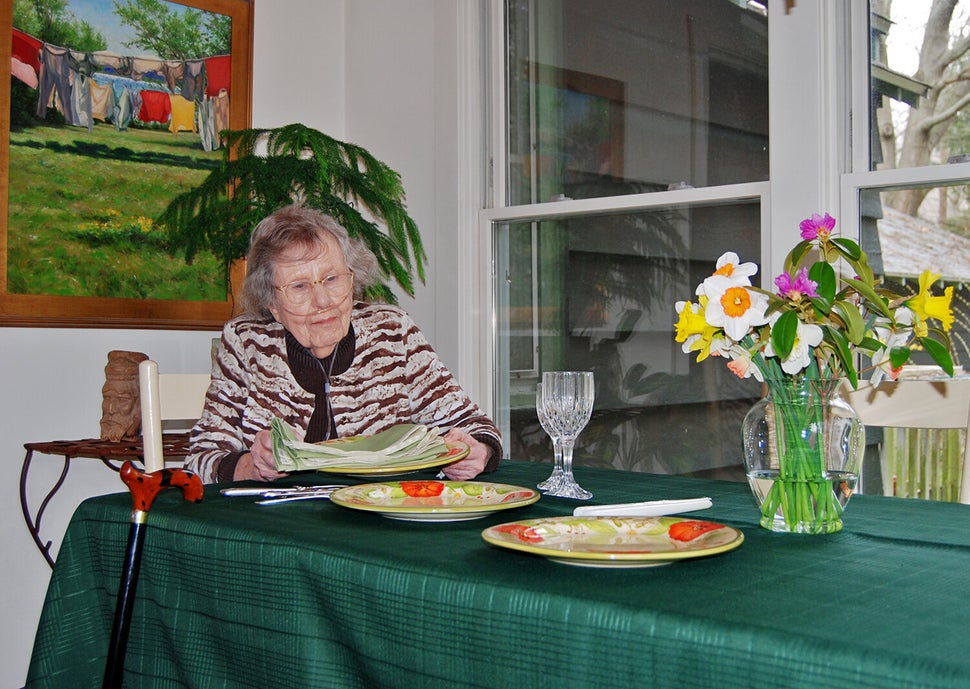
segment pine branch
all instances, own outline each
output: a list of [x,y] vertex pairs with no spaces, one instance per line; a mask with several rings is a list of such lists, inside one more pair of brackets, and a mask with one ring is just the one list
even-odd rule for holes
[[[229,130],[222,133],[227,143],[221,165],[198,186],[173,199],[157,221],[168,228],[173,253],[181,253],[190,262],[199,251],[210,250],[227,266],[246,255],[251,231],[264,216],[296,200],[333,216],[354,236],[360,239],[374,252],[384,278],[394,281],[406,294],[414,296],[414,275],[424,283],[426,255],[417,225],[407,212],[401,175],[358,145],[342,142],[299,123],[272,129]],[[394,294],[388,283],[375,285],[367,295],[394,303]],[[374,220],[366,219],[362,210]]]

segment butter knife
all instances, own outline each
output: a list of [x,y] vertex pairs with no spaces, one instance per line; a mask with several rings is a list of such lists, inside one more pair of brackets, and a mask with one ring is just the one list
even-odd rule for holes
[[702,498],[671,500],[662,500],[608,505],[584,506],[574,508],[573,516],[639,516],[644,517],[665,516],[709,508],[713,505],[711,498],[707,497]]
[[310,493],[285,495],[283,496],[273,496],[260,500],[256,501],[256,505],[272,505],[296,501],[318,499],[329,499],[330,495],[338,488],[331,488],[324,491],[323,490]]
[[345,486],[342,484],[322,484],[324,485],[280,487],[275,488],[269,487],[231,487],[222,489],[220,493],[225,496],[230,497],[260,496],[265,497],[313,494],[322,491],[331,491]]

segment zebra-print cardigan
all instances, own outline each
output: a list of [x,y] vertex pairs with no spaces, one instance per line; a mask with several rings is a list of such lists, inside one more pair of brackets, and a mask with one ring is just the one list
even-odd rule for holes
[[[351,320],[356,338],[355,354],[349,368],[331,379],[330,399],[339,436],[377,433],[399,423],[417,423],[435,427],[459,427],[492,449],[486,472],[496,469],[502,456],[501,437],[497,427],[460,387],[411,318],[399,308],[384,304],[355,303]],[[229,321],[224,327],[203,414],[191,432],[190,448],[185,465],[207,482],[229,482],[240,454],[248,452],[258,431],[269,428],[272,417],[279,417],[304,433],[314,408],[314,395],[299,385],[288,361],[284,327],[276,321],[262,321],[243,316]]]

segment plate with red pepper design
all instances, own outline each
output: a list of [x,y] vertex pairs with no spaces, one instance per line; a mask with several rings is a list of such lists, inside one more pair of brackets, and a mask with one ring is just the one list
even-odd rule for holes
[[569,516],[510,522],[490,527],[481,532],[486,542],[499,547],[543,556],[557,562],[574,565],[596,567],[646,567],[664,565],[681,560],[719,554],[739,547],[744,539],[743,533],[735,528],[712,522],[680,517],[584,517]]
[[412,521],[462,521],[480,518],[492,512],[526,506],[539,500],[539,493],[533,489],[514,485],[473,481],[421,480],[412,480],[362,484],[339,489],[330,495],[331,502],[348,508],[376,512],[388,518]]

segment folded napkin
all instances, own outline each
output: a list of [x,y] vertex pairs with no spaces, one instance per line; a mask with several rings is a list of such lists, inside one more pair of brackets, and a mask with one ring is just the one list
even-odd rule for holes
[[669,515],[710,508],[712,504],[712,500],[706,496],[701,498],[676,500],[662,500],[632,503],[590,506],[582,506],[574,509],[573,516],[628,516],[649,517]]
[[302,442],[298,437],[295,429],[280,419],[274,418],[271,423],[271,433],[276,466],[279,471],[293,471],[337,467],[357,468],[394,467],[428,460],[447,452],[448,448],[439,431],[420,424],[400,424],[374,435],[340,439],[320,444]]

